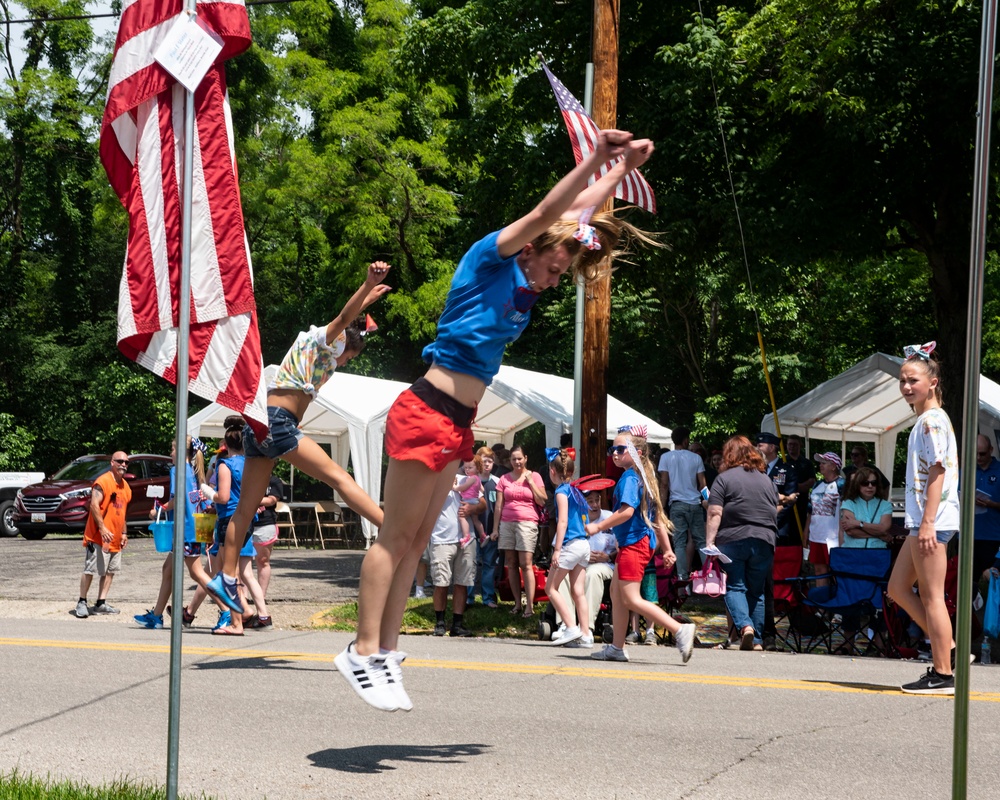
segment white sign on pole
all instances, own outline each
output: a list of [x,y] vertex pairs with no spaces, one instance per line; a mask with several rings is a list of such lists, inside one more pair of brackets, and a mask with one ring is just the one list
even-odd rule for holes
[[223,41],[207,24],[191,11],[185,11],[180,14],[168,33],[154,53],[154,59],[190,92],[194,92],[223,48]]

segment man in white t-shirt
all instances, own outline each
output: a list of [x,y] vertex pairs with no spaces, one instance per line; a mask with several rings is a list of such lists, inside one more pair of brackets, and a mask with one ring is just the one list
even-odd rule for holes
[[473,517],[485,512],[486,504],[480,488],[479,504],[463,503],[458,491],[449,492],[437,521],[432,531],[428,548],[429,554],[429,568],[433,585],[433,603],[436,616],[435,635],[442,637],[445,633],[445,614],[449,589],[452,589],[453,605],[452,624],[449,634],[454,637],[468,637],[473,635],[462,623],[468,595],[468,587],[474,583],[476,566],[476,544],[474,536],[465,546],[461,544],[462,533],[458,520],[459,515]]
[[677,560],[676,564],[678,580],[689,580],[690,556],[687,543],[692,542],[696,550],[705,547],[705,507],[707,503],[701,492],[706,487],[705,468],[701,457],[690,451],[690,430],[684,426],[672,430],[673,450],[668,450],[661,456],[658,467],[661,499],[674,526],[673,545]]

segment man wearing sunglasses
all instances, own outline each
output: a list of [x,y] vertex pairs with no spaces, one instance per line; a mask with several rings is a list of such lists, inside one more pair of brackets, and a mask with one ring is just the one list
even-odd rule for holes
[[[85,563],[80,585],[80,593],[74,614],[79,618],[85,618],[93,614],[118,614],[119,610],[106,603],[113,576],[120,571],[121,559],[121,549],[127,545],[126,520],[126,510],[131,497],[131,490],[124,477],[128,469],[129,456],[120,450],[111,456],[109,470],[98,477],[92,487],[88,508],[89,514],[84,534]],[[94,607],[88,607],[87,596],[95,573],[99,578],[98,598]]]

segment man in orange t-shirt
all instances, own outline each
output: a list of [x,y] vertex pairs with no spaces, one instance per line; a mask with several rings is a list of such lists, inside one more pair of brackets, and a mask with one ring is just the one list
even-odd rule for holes
[[[85,563],[80,585],[80,595],[75,611],[77,618],[85,618],[92,614],[116,614],[120,611],[107,604],[106,600],[113,577],[121,568],[121,549],[127,545],[126,520],[126,510],[131,498],[131,490],[124,478],[129,463],[128,454],[118,450],[111,458],[109,470],[98,477],[93,484],[88,508],[89,514],[85,530],[83,543],[86,549]],[[94,574],[99,576],[99,592],[96,605],[88,609],[87,596]]]

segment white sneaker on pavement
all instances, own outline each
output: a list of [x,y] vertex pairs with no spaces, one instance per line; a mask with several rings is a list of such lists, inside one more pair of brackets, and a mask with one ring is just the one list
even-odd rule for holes
[[377,655],[363,656],[357,654],[354,641],[347,648],[335,657],[334,663],[340,673],[359,696],[370,705],[380,710],[395,711],[399,706],[396,692],[389,681],[390,674],[385,658]]
[[681,654],[683,663],[687,663],[690,659],[692,654],[696,629],[696,625],[692,623],[682,624],[675,636],[677,647]]
[[565,645],[571,642],[579,639],[582,635],[582,629],[578,626],[574,626],[570,628],[566,628],[558,638],[552,640],[552,644],[555,646]]

